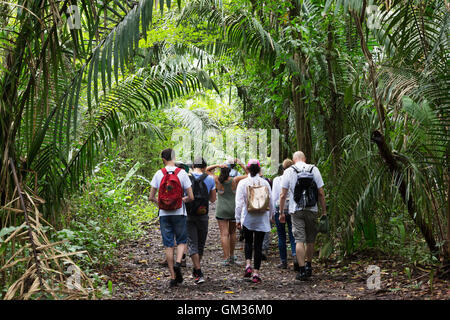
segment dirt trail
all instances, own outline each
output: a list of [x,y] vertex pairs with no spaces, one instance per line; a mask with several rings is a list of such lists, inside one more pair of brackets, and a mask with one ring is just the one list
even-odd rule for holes
[[[163,267],[159,264],[163,259],[164,250],[161,239],[158,220],[151,223],[145,236],[138,241],[125,243],[120,246],[117,251],[118,264],[101,271],[113,281],[113,297],[104,297],[110,299],[174,299],[197,300],[222,299],[267,300],[271,299],[280,300],[315,299],[321,300],[332,299],[417,299],[430,298],[429,294],[422,294],[404,285],[397,284],[390,277],[396,267],[396,262],[391,260],[357,261],[341,267],[314,262],[314,273],[310,281],[296,283],[291,258],[288,252],[289,266],[286,271],[275,267],[279,262],[276,234],[271,235],[271,244],[268,260],[262,262],[261,270],[262,284],[253,284],[243,280],[243,265],[244,261],[243,242],[237,242],[236,253],[241,266],[225,267],[221,265],[223,258],[217,221],[214,217],[214,207],[210,213],[209,232],[202,267],[206,282],[199,285],[194,284],[192,276],[192,262],[187,258],[187,267],[182,269],[185,282],[175,288],[168,288],[169,274],[167,267]],[[366,269],[370,263],[381,267],[382,290],[368,290],[366,283],[368,276]],[[433,299],[449,299],[448,292],[439,292],[439,286],[436,282]]]

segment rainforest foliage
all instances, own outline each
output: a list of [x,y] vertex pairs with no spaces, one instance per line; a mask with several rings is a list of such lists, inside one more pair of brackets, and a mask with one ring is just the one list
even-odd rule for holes
[[149,180],[160,165],[159,151],[176,143],[171,139],[174,129],[185,128],[196,135],[207,129],[278,129],[280,133],[280,160],[291,156],[295,150],[304,150],[309,162],[320,167],[325,183],[331,231],[320,239],[320,258],[347,256],[359,251],[376,249],[414,261],[447,267],[450,259],[450,133],[450,83],[449,60],[450,3],[445,0],[263,0],[179,0],[175,2],[159,0],[42,0],[0,1],[0,289],[0,295],[21,296],[19,281],[23,274],[34,275],[26,288],[42,285],[52,265],[40,265],[49,247],[73,254],[72,258],[94,281],[93,286],[101,286],[102,280],[95,270],[100,265],[112,263],[112,252],[119,241],[138,237],[156,214],[156,209],[148,201]]

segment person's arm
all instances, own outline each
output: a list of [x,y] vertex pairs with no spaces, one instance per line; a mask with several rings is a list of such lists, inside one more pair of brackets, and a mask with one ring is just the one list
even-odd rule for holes
[[233,178],[232,183],[232,190],[235,191],[236,191],[238,185],[240,181],[248,177],[246,176],[248,175],[240,175],[242,176],[235,177]]
[[190,187],[186,189],[187,196],[186,196],[182,198],[184,203],[188,203],[189,202],[194,201],[194,199],[195,199],[193,194],[192,187]]
[[272,189],[272,199],[274,207],[278,206],[277,205],[277,201],[279,200],[280,192],[280,177],[278,177],[274,179]]
[[236,158],[235,160],[235,164],[236,163],[243,169],[246,174],[248,174],[249,173],[247,168],[246,167],[240,160]]
[[244,188],[242,184],[240,185],[238,185],[238,187],[236,191],[235,203],[236,203],[235,209],[235,213],[236,227],[239,229],[241,229],[241,217],[242,211],[244,204]]
[[206,170],[207,173],[209,174],[213,174],[213,172],[211,172],[217,168],[217,167],[221,167],[223,165],[217,164],[216,165],[212,165],[207,167]]
[[152,186],[150,192],[149,197],[149,201],[154,202],[152,203],[158,204],[158,202],[156,196],[157,189],[153,187]]
[[274,214],[274,208],[272,195],[272,191],[269,185],[269,210],[271,223],[272,223],[276,222],[274,220],[275,215]]
[[322,187],[318,189],[318,198],[320,206],[322,210],[322,216],[326,216],[327,212],[326,211],[325,194],[323,188],[324,187]]
[[215,190],[211,190],[210,195],[209,201],[213,203],[216,201],[216,190],[214,189]]
[[280,210],[279,217],[280,223],[285,223],[285,217],[284,210],[286,199],[288,194],[288,190],[287,188],[283,188],[281,189],[280,198]]

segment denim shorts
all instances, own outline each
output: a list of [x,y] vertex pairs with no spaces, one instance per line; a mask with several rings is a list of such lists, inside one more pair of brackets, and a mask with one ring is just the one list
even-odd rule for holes
[[160,216],[160,229],[162,237],[163,245],[166,247],[174,247],[175,245],[174,238],[177,244],[186,244],[187,239],[186,216],[182,215],[169,215],[167,216]]

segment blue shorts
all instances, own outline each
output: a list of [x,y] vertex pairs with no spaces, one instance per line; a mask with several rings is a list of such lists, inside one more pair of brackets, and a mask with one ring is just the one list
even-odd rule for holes
[[177,244],[186,244],[187,239],[186,216],[182,215],[171,215],[167,216],[160,216],[160,229],[164,247],[175,247],[174,237]]

